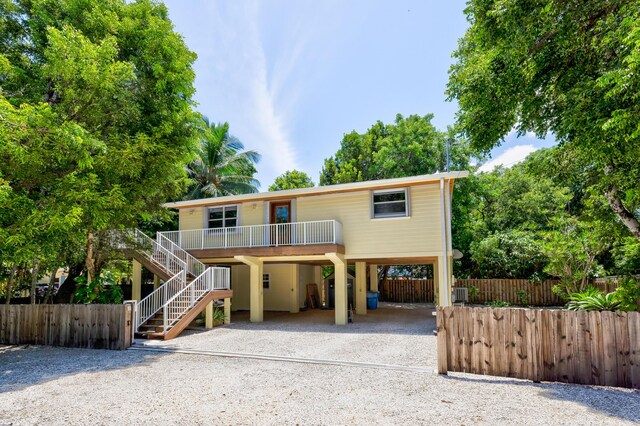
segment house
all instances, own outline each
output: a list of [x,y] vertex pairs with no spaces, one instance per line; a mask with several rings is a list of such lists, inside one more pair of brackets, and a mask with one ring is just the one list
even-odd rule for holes
[[[367,267],[375,271],[378,265],[416,264],[433,264],[438,303],[445,306],[450,304],[452,275],[451,206],[455,180],[468,176],[466,171],[444,173],[271,192],[174,202],[164,206],[179,211],[179,231],[159,233],[162,237],[171,241],[207,266],[225,266],[231,268],[232,310],[249,309],[252,322],[262,322],[264,310],[298,312],[305,302],[307,283],[322,283],[321,265],[335,266],[335,324],[347,324],[348,314],[347,283],[347,265],[355,265],[354,309],[356,314],[366,315]],[[370,283],[371,290],[377,290],[377,281],[373,278]]]

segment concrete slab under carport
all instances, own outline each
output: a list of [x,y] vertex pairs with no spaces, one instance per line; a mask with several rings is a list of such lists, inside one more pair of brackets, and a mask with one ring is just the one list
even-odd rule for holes
[[185,331],[181,336],[168,342],[150,341],[140,343],[168,348],[264,355],[356,362],[376,363],[434,368],[437,364],[436,338],[433,333],[436,323],[433,314],[434,304],[399,304],[382,302],[378,310],[370,310],[366,316],[355,316],[353,323],[343,326],[333,324],[333,310],[309,310],[298,313],[276,312],[265,311],[265,321],[260,323],[249,322],[249,311],[232,312],[231,324],[218,327],[211,330],[195,329]]

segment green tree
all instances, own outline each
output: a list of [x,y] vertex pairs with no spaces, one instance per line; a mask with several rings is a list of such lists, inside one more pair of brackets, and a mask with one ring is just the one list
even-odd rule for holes
[[203,122],[205,126],[201,133],[202,138],[196,159],[188,166],[188,174],[192,181],[186,199],[194,199],[239,194],[258,192],[259,182],[253,177],[256,172],[255,165],[260,159],[260,155],[255,151],[244,151],[244,145],[236,138],[229,134],[229,124],[225,122],[221,124],[209,123],[208,117],[204,117]]
[[465,10],[470,26],[453,55],[457,62],[451,67],[447,95],[459,103],[458,123],[475,148],[485,152],[500,144],[514,127],[520,135],[530,131],[541,137],[552,131],[561,145],[583,168],[592,170],[592,179],[587,183],[604,196],[613,212],[636,238],[640,238],[640,192],[637,183],[640,178],[640,135],[637,124],[640,112],[640,9],[638,1],[621,0],[613,1],[564,2],[552,0],[534,2],[519,0],[509,2],[472,0]]
[[[0,2],[0,139],[0,178],[6,188],[0,204],[3,237],[0,241],[0,253],[7,264],[23,267],[61,260],[75,268],[79,249],[89,283],[98,275],[107,258],[105,230],[128,226],[162,213],[161,202],[178,197],[184,191],[187,182],[184,166],[194,151],[197,115],[193,110],[193,62],[196,57],[186,46],[181,36],[174,31],[165,6],[149,0],[129,2],[118,0],[71,2],[63,0],[9,0]],[[67,256],[64,247],[75,248]]]
[[603,228],[600,223],[582,221],[572,217],[555,219],[555,229],[544,233],[545,244],[543,249],[549,260],[545,270],[548,274],[560,278],[560,283],[553,291],[566,298],[570,294],[583,291],[587,288],[589,279],[598,275],[600,269],[597,260],[598,255],[610,247],[611,239],[607,234],[607,228]]
[[[354,131],[344,135],[339,148],[335,155],[325,160],[320,177],[320,185],[325,185],[427,174],[445,171],[447,166],[447,143],[450,148],[450,170],[474,170],[470,164],[472,155],[466,140],[455,137],[455,130],[439,131],[431,122],[434,116],[430,114],[423,116],[411,115],[406,118],[398,114],[393,124],[385,124],[378,121],[362,135]],[[473,176],[457,181],[454,196],[452,220],[453,247],[468,254],[472,238],[467,222],[468,213],[473,207],[472,189],[477,185],[477,181]],[[468,269],[471,259],[466,255],[461,262],[456,262],[456,274],[462,269]],[[386,275],[387,269],[383,269],[382,276]]]
[[277,177],[276,178],[273,184],[269,187],[269,191],[275,191],[292,189],[313,187],[314,183],[310,177],[304,172],[296,170],[290,170],[292,171],[287,171],[283,174]]

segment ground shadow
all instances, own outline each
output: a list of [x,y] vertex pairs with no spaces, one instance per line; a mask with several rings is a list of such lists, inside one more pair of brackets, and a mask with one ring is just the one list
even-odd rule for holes
[[80,373],[126,369],[133,366],[141,366],[150,364],[166,354],[135,351],[122,351],[70,348],[45,346],[26,345],[16,346],[0,346],[0,393],[16,391],[63,377]]
[[[348,334],[388,334],[411,335],[432,335],[436,326],[436,320],[432,313],[434,309],[433,305],[423,304],[396,304],[384,303],[380,309],[368,311],[366,315],[354,315],[352,323],[342,326],[335,325],[335,314],[333,310],[309,310],[296,313],[264,311],[264,322],[256,323],[250,322],[249,311],[233,311],[231,317],[232,323],[223,327],[236,330],[276,331],[297,333],[314,332]],[[190,330],[192,334],[198,330]]]
[[541,395],[550,399],[575,402],[585,406],[592,410],[598,411],[612,417],[638,423],[640,422],[640,390],[623,389],[572,384],[546,382],[540,383],[535,383],[525,380],[502,378],[490,376],[469,376],[447,375],[442,377],[448,380],[477,383],[481,382],[501,385],[533,387],[539,389]]

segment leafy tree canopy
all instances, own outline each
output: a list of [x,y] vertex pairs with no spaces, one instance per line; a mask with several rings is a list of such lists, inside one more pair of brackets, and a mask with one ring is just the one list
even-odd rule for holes
[[640,153],[640,101],[640,8],[638,2],[630,0],[574,2],[547,0],[534,2],[519,0],[509,2],[472,0],[464,10],[471,25],[460,42],[454,56],[456,62],[451,68],[447,94],[459,103],[458,125],[476,149],[486,152],[503,141],[505,136],[514,128],[521,134],[531,131],[542,137],[551,131],[565,150],[581,167],[592,171],[592,179],[586,183],[605,196],[611,208],[633,235],[640,239],[640,191],[637,186],[640,170],[637,159]]
[[181,36],[174,31],[165,6],[152,1],[90,0],[75,2],[60,0],[5,0],[0,3],[0,197],[1,225],[0,254],[8,264],[52,260],[69,265],[70,259],[58,259],[68,243],[84,245],[86,271],[90,282],[104,261],[100,254],[100,238],[106,229],[130,226],[161,212],[160,203],[179,195],[187,185],[184,166],[193,153],[197,118],[192,102],[194,74],[192,68],[196,55],[187,48]]
[[260,155],[255,151],[244,151],[244,145],[235,137],[229,134],[229,124],[225,122],[220,124],[210,123],[207,117],[203,117],[204,128],[200,133],[201,140],[196,159],[188,166],[188,173],[192,182],[186,197],[188,199],[195,199],[257,192],[260,184],[253,176],[256,172],[255,165],[260,159]]
[[277,177],[276,178],[273,184],[269,187],[269,191],[275,191],[292,189],[312,187],[314,186],[314,182],[312,180],[305,172],[296,170],[290,170],[292,171],[287,171],[283,174]]

